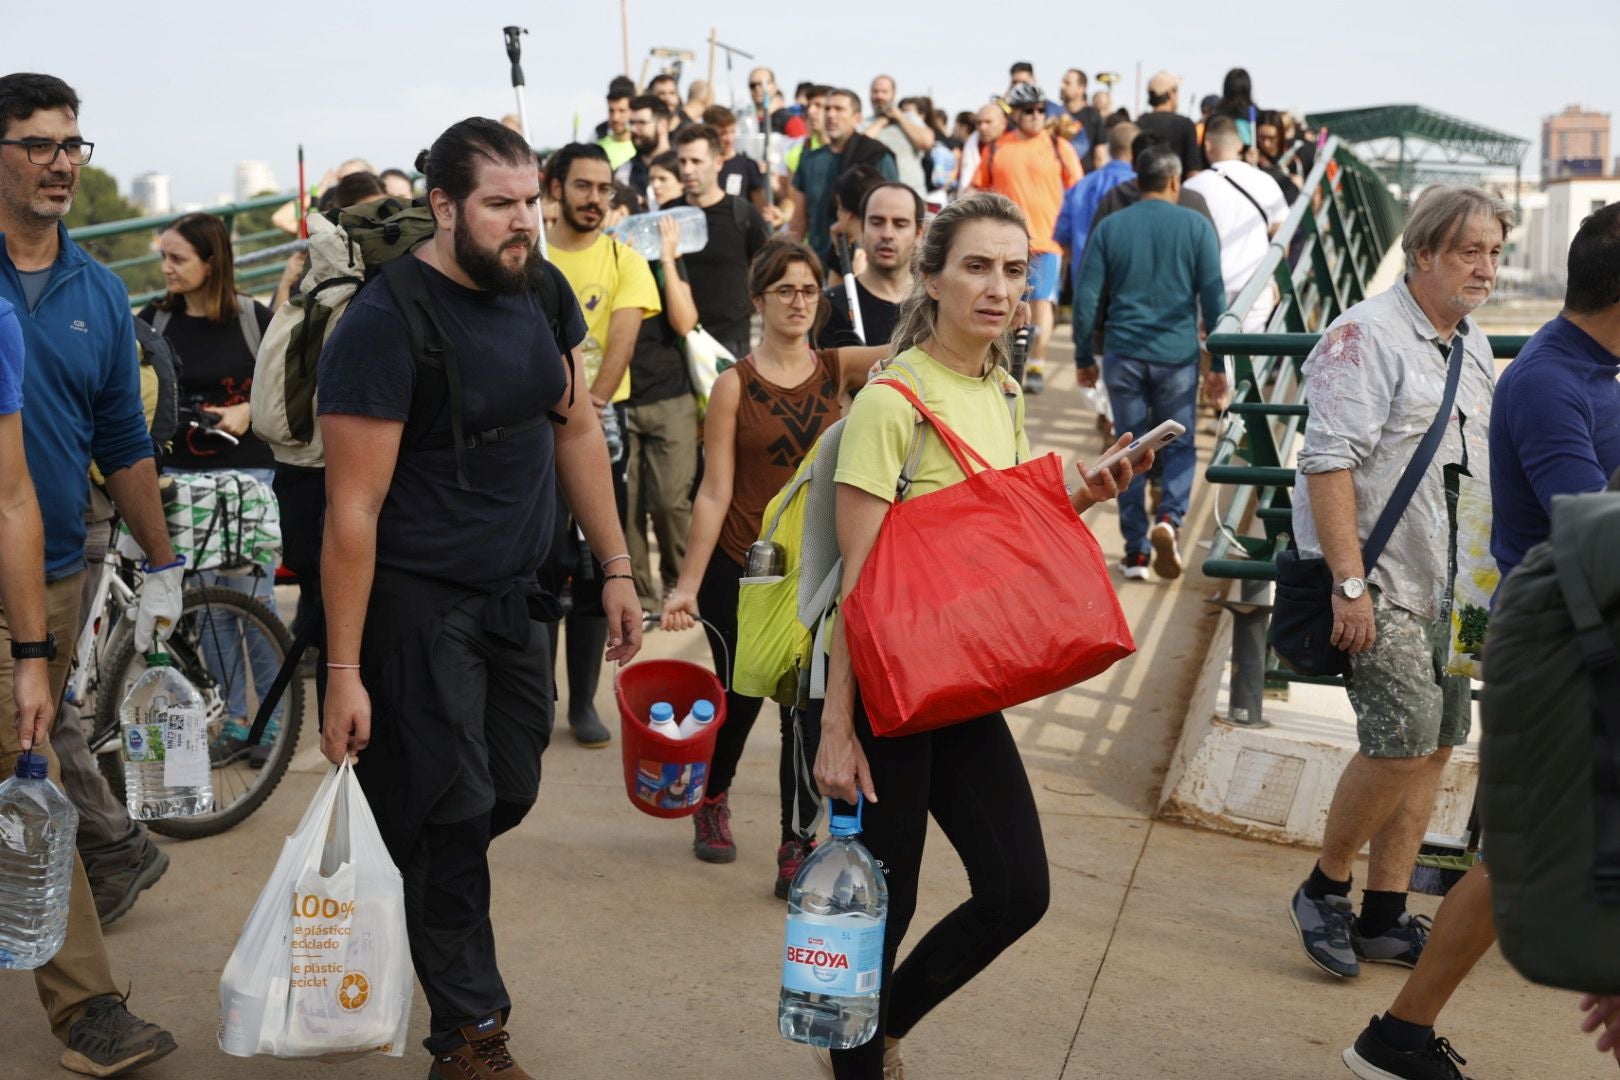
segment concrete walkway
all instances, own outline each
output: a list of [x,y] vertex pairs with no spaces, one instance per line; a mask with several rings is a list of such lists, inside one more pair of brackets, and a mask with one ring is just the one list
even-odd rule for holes
[[[1227,1080],[1343,1077],[1339,1053],[1400,988],[1404,969],[1371,966],[1357,982],[1332,981],[1305,961],[1285,912],[1287,898],[1311,865],[1312,853],[1155,823],[1151,816],[1214,616],[1202,599],[1217,589],[1194,570],[1177,585],[1118,583],[1140,652],[1098,679],[1011,713],[1041,810],[1054,883],[1051,909],[1042,923],[970,986],[924,1021],[907,1041],[908,1077],[1068,1080]],[[690,856],[690,825],[644,817],[625,799],[618,749],[581,750],[564,731],[547,754],[540,802],[523,825],[493,848],[494,914],[505,975],[515,1003],[512,1051],[537,1077],[732,1080],[821,1076],[806,1051],[777,1037],[774,1020],[783,907],[773,896],[778,732],[767,719],[756,727],[733,790],[738,862],[715,868]],[[181,1050],[141,1075],[153,1079],[421,1077],[427,1010],[418,992],[407,1058],[326,1063],[231,1059],[216,1049],[217,980],[247,913],[323,770],[311,728],[291,774],[262,811],[226,836],[188,843],[162,841],[174,860],[170,874],[107,934],[118,978],[133,983],[132,1007],[174,1031]],[[1574,996],[1525,984],[1493,950],[1458,996],[1440,1028],[1471,1060],[1467,1073],[1481,1080],[1599,1077],[1615,1071],[1579,1033]],[[63,1076],[27,977],[0,978],[1,1078]],[[1067,349],[1059,347],[1048,392],[1030,405],[1037,447],[1096,457],[1092,415],[1075,409]],[[937,831],[931,838],[914,938],[967,895],[966,875]],[[699,637],[652,634],[646,654],[707,659]],[[1113,510],[1099,507],[1088,519],[1111,561],[1122,551]],[[1206,532],[1213,507],[1200,480],[1187,533]],[[597,706],[612,717],[607,685]]]

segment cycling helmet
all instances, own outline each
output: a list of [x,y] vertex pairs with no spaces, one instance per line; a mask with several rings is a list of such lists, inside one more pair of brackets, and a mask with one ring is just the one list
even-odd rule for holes
[[1008,107],[1014,110],[1030,106],[1040,106],[1044,108],[1045,102],[1045,96],[1041,89],[1033,83],[1018,83],[1010,88],[1005,96],[1005,100]]

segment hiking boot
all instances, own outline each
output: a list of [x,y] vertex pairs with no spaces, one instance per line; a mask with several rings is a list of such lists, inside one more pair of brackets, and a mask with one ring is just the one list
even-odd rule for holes
[[806,843],[797,839],[790,839],[780,845],[776,854],[778,869],[774,890],[775,896],[782,900],[788,899],[792,883],[802,863],[816,847],[814,842]]
[[1178,528],[1168,515],[1161,515],[1149,531],[1149,540],[1154,551],[1152,565],[1155,574],[1162,580],[1173,580],[1181,575],[1183,566],[1178,543]]
[[67,1047],[60,1060],[61,1066],[69,1071],[92,1077],[110,1077],[124,1075],[162,1058],[176,1049],[176,1042],[170,1033],[131,1014],[125,1004],[128,995],[104,995],[90,1000],[83,1015],[70,1029]]
[[1119,566],[1125,579],[1130,580],[1147,580],[1149,576],[1148,571],[1149,556],[1144,552],[1132,552],[1126,556]]
[[159,847],[147,838],[138,863],[128,869],[100,878],[92,883],[92,891],[100,923],[104,928],[123,916],[133,907],[140,892],[152,886],[164,875],[170,864],[170,859]]
[[1343,1052],[1342,1060],[1352,1073],[1363,1080],[1469,1080],[1456,1066],[1467,1062],[1445,1038],[1433,1037],[1423,1051],[1405,1052],[1394,1049],[1384,1042],[1377,1029],[1378,1017],[1374,1017],[1352,1046]]
[[1044,373],[1039,369],[1032,366],[1026,370],[1023,381],[1023,389],[1026,394],[1037,395],[1044,391]]
[[459,1032],[466,1042],[452,1051],[435,1055],[428,1076],[429,1080],[534,1080],[531,1076],[514,1062],[507,1049],[509,1036],[497,1015],[476,1023],[463,1026]]
[[600,719],[594,708],[590,708],[580,717],[569,716],[569,724],[575,739],[582,746],[588,748],[600,748],[609,745],[612,740],[611,732]]
[[1308,958],[1321,969],[1338,977],[1354,977],[1359,975],[1359,965],[1351,945],[1352,905],[1347,897],[1329,894],[1318,900],[1310,898],[1302,885],[1293,896],[1289,909],[1290,917],[1298,932]]
[[736,859],[736,850],[729,828],[729,816],[728,793],[724,792],[716,796],[704,799],[693,816],[695,835],[693,845],[696,856],[701,860],[712,863],[730,863]]
[[1374,937],[1362,937],[1357,926],[1352,927],[1351,941],[1355,954],[1359,959],[1370,962],[1394,964],[1410,968],[1415,966],[1427,942],[1433,921],[1428,916],[1403,913],[1397,925]]

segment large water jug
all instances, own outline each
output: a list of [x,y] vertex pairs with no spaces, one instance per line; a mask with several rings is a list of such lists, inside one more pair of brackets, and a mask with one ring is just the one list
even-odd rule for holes
[[874,858],[860,842],[860,806],[855,815],[832,815],[829,839],[815,849],[796,874],[789,896],[779,1008],[779,1030],[785,1039],[840,1050],[861,1046],[875,1036],[878,1026],[884,935],[888,903],[887,884]]
[[620,241],[630,246],[650,262],[659,261],[662,257],[662,243],[659,220],[665,217],[674,218],[679,228],[678,251],[682,256],[703,250],[708,242],[707,218],[703,210],[689,205],[629,216],[613,230]]
[[14,777],[0,785],[0,969],[35,969],[49,962],[63,945],[66,933],[69,894],[72,881],[78,813],[59,787],[47,777],[47,760],[40,754],[25,753],[17,762]]
[[188,679],[171,665],[167,654],[155,653],[147,657],[148,669],[137,679],[121,705],[120,714],[127,809],[134,820],[150,820],[193,816],[213,810],[212,771],[208,753],[209,734],[204,700]]

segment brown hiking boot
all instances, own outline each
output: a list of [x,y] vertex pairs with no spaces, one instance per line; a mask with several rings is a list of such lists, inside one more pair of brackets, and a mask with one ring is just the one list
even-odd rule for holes
[[693,816],[694,828],[694,852],[700,860],[713,863],[728,863],[736,860],[736,849],[729,828],[730,811],[728,801],[728,791],[704,800]]
[[[428,1076],[430,1080],[535,1080],[514,1062],[507,1050],[508,1035],[498,1017],[482,1022],[463,1026],[459,1032],[467,1042],[453,1051],[435,1055]],[[489,1028],[492,1023],[494,1028],[481,1033],[478,1028]]]

